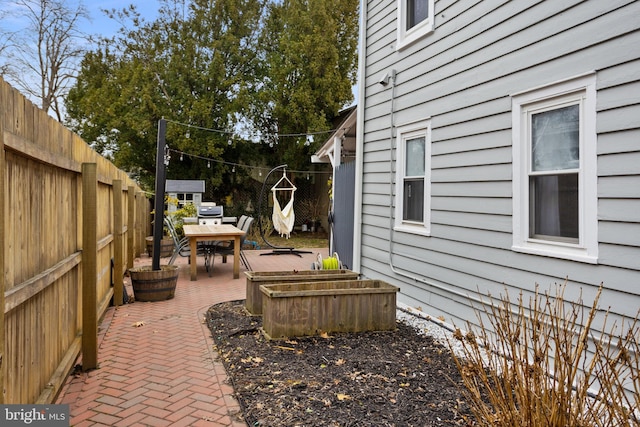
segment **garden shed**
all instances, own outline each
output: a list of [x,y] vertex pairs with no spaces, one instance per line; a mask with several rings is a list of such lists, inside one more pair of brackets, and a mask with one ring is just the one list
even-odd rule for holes
[[170,198],[179,200],[177,206],[169,203],[168,210],[170,213],[182,207],[187,203],[193,203],[198,209],[202,203],[202,196],[205,191],[205,180],[166,180],[165,192]]

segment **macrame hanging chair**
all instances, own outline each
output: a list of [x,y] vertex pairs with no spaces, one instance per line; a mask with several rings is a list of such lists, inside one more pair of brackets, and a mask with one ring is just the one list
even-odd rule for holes
[[[289,238],[295,222],[295,213],[293,209],[295,186],[288,188],[277,188],[275,185],[272,189],[273,199],[273,208],[272,219],[275,230],[283,237]],[[283,209],[281,207],[276,193],[281,190],[290,192],[290,199]]]
[[[289,236],[293,228],[295,220],[295,215],[293,210],[294,194],[296,188],[286,176],[286,169],[281,179],[271,188],[274,201],[274,210],[272,214],[274,228],[279,234]],[[262,205],[264,198],[267,183],[271,174],[280,169],[284,169],[288,166],[284,164],[271,169],[264,180],[258,201],[258,225],[261,236],[265,244],[274,249],[270,252],[264,252],[259,255],[280,255],[287,254],[296,255],[300,257],[302,253],[313,253],[309,251],[299,250],[292,247],[287,247],[275,246],[268,241],[262,222]],[[290,198],[283,210],[276,196],[278,191],[290,191]]]

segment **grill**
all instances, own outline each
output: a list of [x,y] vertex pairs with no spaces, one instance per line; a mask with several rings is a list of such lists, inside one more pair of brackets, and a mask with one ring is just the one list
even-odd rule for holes
[[217,225],[222,224],[223,218],[223,206],[202,206],[198,208],[198,221],[200,225]]

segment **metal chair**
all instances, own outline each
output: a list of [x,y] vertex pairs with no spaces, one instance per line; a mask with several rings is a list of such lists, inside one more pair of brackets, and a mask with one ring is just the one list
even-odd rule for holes
[[[211,275],[213,268],[213,257],[217,251],[217,247],[225,247],[229,244],[224,241],[204,241],[201,248],[204,254],[206,271]],[[241,215],[237,223],[236,227],[243,229],[246,221],[249,217],[245,215]],[[245,268],[249,269],[246,259],[241,260],[245,266]],[[226,261],[227,253],[223,253],[223,259],[225,263]],[[231,254],[233,254],[233,247],[231,244]]]
[[[247,235],[255,218],[246,216],[243,222],[241,217],[238,223],[238,227],[246,233],[240,238],[240,246],[239,251],[240,255],[240,259],[246,269],[252,272],[252,269],[245,254],[244,255],[243,246]],[[213,252],[211,266],[212,268],[214,260],[216,254],[220,254],[225,258],[229,255],[234,255],[235,246],[233,241],[230,243],[220,242],[212,246]]]
[[[164,217],[164,223],[170,234],[174,243],[174,250],[172,255],[168,262],[169,266],[174,263],[178,255],[188,258],[190,263],[190,250],[189,239],[186,237],[180,238],[178,235],[172,220],[168,217]],[[198,250],[198,254],[202,254],[203,250],[199,246]]]

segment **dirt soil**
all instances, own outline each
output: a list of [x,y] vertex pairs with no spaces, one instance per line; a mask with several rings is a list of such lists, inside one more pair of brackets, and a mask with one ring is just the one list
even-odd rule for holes
[[449,351],[429,337],[417,334],[414,328],[398,322],[396,331],[326,335],[286,340],[267,341],[261,331],[262,318],[249,316],[244,309],[244,301],[233,301],[212,306],[207,313],[208,326],[242,408],[242,415],[249,426],[473,426],[473,419],[461,392],[460,378]]

